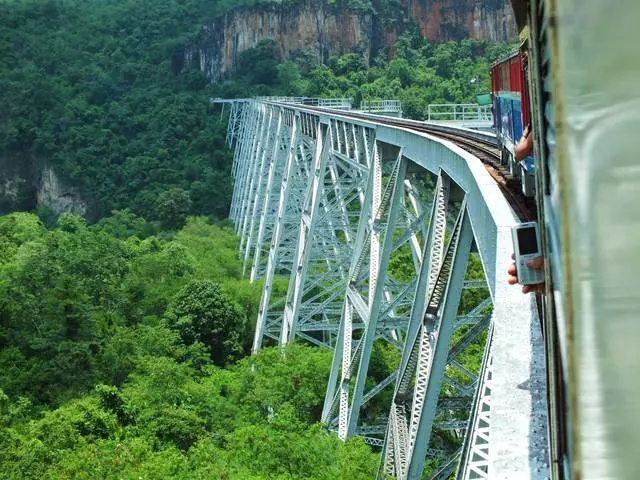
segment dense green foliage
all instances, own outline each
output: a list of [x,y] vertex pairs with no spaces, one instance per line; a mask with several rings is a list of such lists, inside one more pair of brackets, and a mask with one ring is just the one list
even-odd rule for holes
[[126,0],[115,2],[98,0],[74,1],[64,0],[4,1],[0,2],[0,58],[0,156],[7,162],[29,164],[35,168],[44,161],[54,166],[58,174],[77,187],[92,207],[89,216],[96,219],[110,214],[111,210],[129,208],[148,220],[160,219],[167,228],[180,228],[180,213],[171,202],[187,198],[187,212],[226,217],[230,195],[230,153],[224,146],[225,128],[211,112],[206,78],[199,70],[172,68],[172,60],[184,46],[197,41],[201,22],[224,9],[223,3],[192,0],[182,1]]
[[[208,354],[222,366],[224,362],[218,352],[220,345],[206,337],[186,338],[187,325],[207,324],[209,328],[234,330],[225,340],[224,353],[237,355],[245,350],[246,338],[250,336],[246,320],[247,310],[234,302],[222,289],[243,302],[257,303],[259,289],[240,280],[235,251],[235,238],[227,227],[208,225],[204,219],[194,219],[175,237],[162,240],[153,236],[140,240],[147,227],[139,225],[140,230],[127,238],[117,238],[105,230],[108,220],[90,227],[79,217],[63,213],[56,229],[46,230],[34,215],[17,213],[0,218],[0,340],[0,379],[3,390],[10,395],[29,394],[35,403],[58,404],[67,398],[87,392],[97,382],[121,383],[134,367],[128,349],[138,349],[143,336],[159,352],[173,351],[176,358],[200,362],[202,356]],[[215,251],[216,262],[222,267],[204,272],[197,267],[198,245]],[[198,289],[203,285],[216,292],[215,297],[205,298],[209,305],[216,303],[216,311],[205,311],[199,307]],[[136,220],[135,214],[119,212],[119,217],[126,216]]]
[[246,479],[287,478],[371,478],[377,458],[360,440],[345,445],[318,425],[331,357],[328,351],[294,345],[282,356],[279,349],[265,349],[257,356],[234,363],[246,350],[251,335],[246,316],[254,318],[260,287],[241,280],[235,237],[229,227],[212,225],[202,218],[190,218],[185,228],[170,238],[144,237],[149,227],[131,212],[120,212],[92,227],[79,217],[62,214],[55,229],[46,229],[34,214],[16,213],[0,218],[0,477],[14,479],[49,478],[223,478]]

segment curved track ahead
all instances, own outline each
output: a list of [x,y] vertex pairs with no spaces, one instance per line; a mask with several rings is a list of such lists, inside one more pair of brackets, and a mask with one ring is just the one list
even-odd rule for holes
[[[502,163],[501,149],[494,142],[483,141],[455,128],[451,128],[447,131],[446,127],[434,127],[426,124],[418,125],[401,121],[395,121],[388,117],[375,117],[376,122],[392,126],[396,126],[428,134],[432,136],[448,140],[481,160],[491,176],[496,182],[502,193],[518,217],[521,222],[537,220],[537,213],[534,198],[529,198],[524,195],[519,181],[510,172],[507,165]],[[353,117],[365,120],[371,120],[373,116],[340,110],[332,112],[348,117]],[[311,110],[325,111],[328,109],[304,106]]]
[[493,145],[465,135],[459,132],[446,133],[439,130],[434,130],[427,127],[413,127],[413,129],[426,132],[433,136],[436,136],[448,140],[472,154],[482,161],[485,167],[497,184],[505,197],[521,221],[530,221],[537,218],[534,202],[525,196],[522,192],[520,184],[509,172],[506,166],[501,163],[501,154],[500,149]]

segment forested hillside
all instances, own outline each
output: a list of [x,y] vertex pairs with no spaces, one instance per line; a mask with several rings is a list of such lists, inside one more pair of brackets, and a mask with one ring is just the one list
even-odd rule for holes
[[[113,1],[91,0],[78,1],[66,0],[4,1],[0,1],[0,92],[0,164],[22,163],[33,176],[44,164],[51,165],[62,178],[77,187],[90,204],[89,218],[95,219],[109,215],[112,209],[130,208],[144,218],[161,220],[157,209],[170,196],[188,204],[190,212],[212,214],[222,218],[226,216],[230,192],[230,154],[223,146],[225,129],[209,109],[205,78],[199,71],[172,71],[173,53],[183,45],[197,38],[201,22],[222,7],[218,2],[135,0]],[[14,203],[18,207],[34,208],[33,192],[25,186]]]
[[[159,0],[31,0],[25,1],[1,0],[0,5],[0,134],[0,212],[34,209],[44,167],[51,167],[62,180],[76,189],[89,206],[85,215],[92,221],[110,215],[112,210],[128,208],[145,219],[160,222],[167,228],[181,227],[165,214],[179,204],[186,213],[227,217],[231,192],[230,169],[231,153],[223,146],[226,127],[208,101],[212,96],[237,97],[260,95],[348,96],[355,99],[392,98],[402,99],[406,115],[421,119],[429,102],[472,102],[477,91],[487,90],[487,64],[510,47],[472,40],[434,45],[423,39],[414,25],[398,40],[393,62],[383,55],[370,59],[355,53],[332,58],[323,66],[311,55],[302,55],[293,62],[281,63],[273,42],[268,41],[240,54],[235,76],[220,85],[209,85],[198,65],[182,65],[183,48],[198,41],[202,33],[202,23],[232,6],[234,2]],[[41,215],[47,216],[46,205],[40,205]]]
[[91,226],[73,214],[60,216],[57,229],[46,229],[34,214],[16,213],[0,218],[0,479],[130,478],[179,479],[372,478],[377,458],[360,440],[345,445],[318,425],[331,357],[330,351],[294,345],[282,356],[279,349],[266,349],[250,360],[241,358],[247,353],[260,288],[240,279],[240,263],[236,258],[236,241],[230,228],[210,224],[203,218],[192,218],[183,229],[170,238],[145,237],[146,223],[128,211]]

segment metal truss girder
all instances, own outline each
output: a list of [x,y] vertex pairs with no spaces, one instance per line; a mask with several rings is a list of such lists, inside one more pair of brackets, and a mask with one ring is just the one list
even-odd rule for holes
[[436,421],[434,424],[434,428],[441,430],[462,430],[467,428],[468,424],[468,420],[449,420],[447,421]]
[[240,232],[240,251],[241,255],[246,247],[247,241],[251,238],[247,231],[251,225],[251,221],[255,218],[252,214],[256,201],[255,196],[262,179],[260,172],[264,165],[263,146],[266,137],[270,137],[264,134],[271,120],[271,116],[267,110],[265,105],[258,107],[259,114],[258,119],[259,129],[256,129],[249,150],[245,155],[251,158],[260,159],[251,163],[248,175],[249,181],[243,193],[243,207],[241,213],[242,220]]
[[[356,357],[356,350],[352,351],[352,337],[353,327],[352,320],[354,307],[352,303],[345,301],[341,318],[337,343],[333,359],[321,418],[323,422],[328,422],[333,411],[340,406],[341,410],[342,430],[346,432],[346,414],[348,390],[345,380],[349,379],[351,375],[352,362]],[[361,214],[353,247],[354,255],[358,255],[357,260],[351,261],[348,278],[352,281],[358,273],[362,263],[366,243],[367,232],[369,225],[367,220],[371,214],[372,206],[374,175],[374,170],[369,168],[366,188],[364,193],[361,197],[362,205]],[[370,150],[376,148],[372,137],[366,139],[366,130],[363,130],[364,155],[366,164],[370,167],[375,156]]]
[[463,373],[469,378],[471,383],[475,384],[477,380],[477,375],[472,372],[467,368],[456,360],[454,359],[448,359],[447,364]]
[[472,289],[487,288],[486,282],[483,280],[465,280],[464,284],[464,288],[468,289]]
[[[386,228],[383,235],[371,232],[369,293],[368,318],[364,321],[367,325],[363,334],[363,345],[348,415],[348,427],[342,438],[352,435],[355,430],[362,405],[363,391],[368,368],[371,351],[376,334],[376,325],[380,311],[380,306],[384,290],[384,284],[391,252],[393,233],[398,211],[400,206],[400,196],[407,166],[406,160],[399,151],[394,172],[390,179],[386,190],[379,203],[375,201],[376,194],[374,182],[374,204],[375,220],[380,220],[383,215],[383,208],[386,202],[390,202]],[[377,161],[377,168],[382,167]],[[380,170],[376,175],[381,175]]]
[[478,387],[473,408],[470,415],[470,421],[466,438],[463,446],[462,459],[457,477],[460,480],[489,479],[489,458],[491,415],[492,366],[492,332],[490,331],[488,337],[485,353],[481,368],[481,381]]
[[378,424],[373,426],[363,426],[358,428],[355,435],[362,436],[380,434],[384,434],[386,429],[386,424],[382,425]]
[[[444,296],[437,337],[431,356],[426,391],[426,396],[419,411],[412,412],[416,427],[415,438],[411,449],[407,474],[407,479],[417,478],[421,476],[432,423],[435,416],[437,402],[447,357],[448,348],[454,327],[454,321],[459,303],[467,260],[473,238],[471,227],[466,211],[465,202],[463,202],[463,214],[458,241],[451,271]],[[414,401],[414,408],[420,407]]]
[[469,396],[458,396],[456,397],[442,397],[438,399],[438,410],[454,410],[466,408],[473,401],[473,397]]
[[[447,194],[446,179],[439,175],[435,193],[435,199],[433,203],[430,224],[423,251],[430,252],[429,259],[423,259],[418,279],[415,298],[407,333],[407,338],[412,339],[417,336],[424,317],[428,298],[433,287],[434,271],[437,275],[441,265],[441,252],[444,247],[444,233],[447,202]],[[416,357],[413,350],[404,349],[400,368],[400,372],[413,372],[416,366]],[[405,375],[396,386],[396,394],[404,395],[408,389],[408,383],[411,375]]]
[[265,331],[270,299],[271,301],[271,289],[277,265],[277,261],[285,224],[285,213],[287,210],[291,183],[298,146],[299,116],[296,115],[293,120],[293,124],[291,128],[290,142],[281,182],[279,196],[277,218],[276,224],[272,233],[263,289],[256,326],[252,350],[254,354],[260,349]]
[[[394,203],[403,204],[402,192],[403,158],[399,153],[388,173],[388,181],[384,194],[381,187],[382,169],[378,152],[374,150],[374,167],[369,172],[368,186],[365,192],[365,205],[371,205],[367,215],[361,215],[354,250],[354,259],[350,268],[350,284],[347,289],[345,312],[340,328],[341,348],[334,357],[323,413],[324,421],[337,424],[339,436],[344,439],[349,434],[348,427],[354,399],[363,406],[375,395],[391,384],[394,373],[370,389],[366,395],[350,396],[356,389],[351,390],[351,380],[356,368],[361,369],[363,359],[367,354],[367,342],[373,339],[383,339],[399,348],[402,344],[394,338],[398,328],[404,329],[407,321],[403,316],[395,318],[395,308],[410,306],[411,300],[402,298],[406,295],[407,286],[393,281],[390,277],[387,283],[383,280],[378,289],[372,288],[372,282],[380,281],[377,275],[387,267],[380,266],[380,258],[384,256],[384,248],[389,249],[387,233],[393,232],[393,225],[389,225],[389,220],[405,216],[391,213]],[[371,305],[376,295],[380,297],[376,310],[377,324],[371,328]],[[364,330],[360,339],[354,341],[351,337],[356,330]],[[338,406],[340,411],[335,419],[331,417]],[[361,321],[353,322],[354,312]],[[337,374],[341,363],[343,373]],[[380,254],[380,242],[385,246]],[[384,429],[385,425],[379,425],[375,428]],[[369,267],[364,260],[368,255]]]
[[384,440],[379,438],[362,436],[363,440],[366,444],[376,447],[382,447],[384,444]]
[[[477,323],[461,338],[458,341],[449,351],[447,360],[448,362],[452,360],[469,346],[472,342],[476,340],[481,333],[489,326],[491,316],[487,315]],[[458,321],[457,325],[459,325]]]
[[234,185],[230,217],[234,221],[236,228],[236,234],[239,234],[242,224],[242,213],[246,205],[246,199],[245,194],[250,182],[246,181],[253,163],[250,150],[257,135],[256,129],[260,118],[255,104],[252,103],[243,109],[244,125],[237,142],[237,146],[234,156],[234,170],[236,173],[234,178],[242,179],[244,181],[237,181]]
[[[292,186],[283,196],[283,188],[280,195],[278,219],[273,229],[273,236],[264,275],[273,279],[273,270],[285,268],[291,275],[287,297],[289,303],[282,314],[273,316],[267,312],[279,303],[271,304],[269,288],[272,280],[265,282],[254,342],[254,351],[261,347],[260,335],[272,336],[274,328],[290,329],[292,323],[303,325],[307,322],[318,323],[312,317],[321,314],[325,317],[336,309],[332,305],[341,301],[340,286],[344,281],[345,275],[343,265],[349,257],[352,233],[346,203],[359,200],[358,191],[363,187],[346,170],[336,168],[330,147],[322,150],[322,160],[325,166],[326,176],[309,162],[317,160],[318,151],[317,142],[324,139],[316,134],[298,142],[293,155],[285,164],[291,169],[290,174],[282,173],[283,187],[296,178],[299,185],[306,185],[305,189],[297,188],[297,200],[293,201]],[[256,279],[261,270],[258,259],[264,247],[256,243],[252,279]],[[290,341],[298,333],[294,331],[287,334],[284,343]],[[309,195],[314,191],[314,208],[309,208]],[[292,233],[282,231],[285,225],[295,226]],[[325,285],[331,285],[335,292],[329,295]],[[283,208],[284,201],[291,212],[288,216]],[[322,129],[321,124],[316,122],[306,122]],[[342,240],[337,238],[338,231],[345,233]],[[310,148],[316,152],[309,156]],[[303,327],[307,333],[311,330],[307,327]],[[315,289],[322,293],[311,293]],[[335,323],[339,316],[335,315]]]
[[[256,207],[254,210],[252,222],[254,221],[259,207],[262,207],[259,217],[259,223],[258,230],[255,241],[254,257],[250,277],[250,281],[255,281],[257,276],[257,270],[260,260],[267,220],[273,221],[275,216],[268,217],[267,213],[270,208],[270,201],[273,196],[271,193],[280,155],[280,142],[287,139],[281,139],[282,121],[282,110],[278,109],[276,113],[272,110],[271,115],[275,113],[278,117],[274,143],[272,153],[268,153],[269,146],[266,147],[263,157],[263,166],[261,170],[261,176],[264,169],[264,164],[269,158],[269,165],[265,187],[264,198],[261,206],[259,202],[261,190],[259,188],[256,197]],[[249,259],[251,242],[249,242],[245,253],[245,261],[243,267],[243,271]],[[253,233],[253,222],[251,228],[251,233]]]
[[[388,376],[379,383],[363,396],[362,405],[366,404],[368,401],[385,388],[396,380],[397,376],[397,370]],[[384,431],[380,432],[384,434]]]
[[298,332],[299,337],[304,339],[310,343],[320,347],[325,348],[331,349],[333,345],[329,344],[328,344],[309,335],[303,332]]
[[463,384],[454,379],[447,375],[445,375],[443,381],[452,387],[457,391],[459,395],[471,395],[474,393],[477,383]]
[[[381,312],[380,317],[385,318],[393,313],[393,310],[402,305],[404,301],[407,305],[411,306],[413,302],[410,298],[408,304],[406,302],[406,296],[411,293],[415,288],[415,281],[411,281],[401,289],[393,299],[390,303],[386,303],[384,308]],[[404,321],[408,321],[408,318]]]
[[[412,398],[409,434],[404,444],[399,444],[394,440],[394,456],[396,479],[419,478],[422,472],[429,437],[434,418],[446,361],[449,342],[454,328],[454,322],[460,297],[467,260],[473,237],[464,201],[443,262],[436,275],[429,275],[436,280],[429,286],[431,291],[429,301],[416,313],[412,313],[412,318],[420,319],[417,313],[426,312],[425,318],[435,317],[431,321],[419,322],[420,328],[409,329],[410,335],[406,342],[394,400],[395,405],[407,403]],[[409,380],[413,378],[413,368],[417,368],[415,375],[415,389],[408,390]],[[401,465],[397,464],[402,457],[407,463]],[[395,434],[390,426],[389,435]],[[392,455],[387,448],[385,455]],[[397,451],[404,453],[398,457]],[[440,306],[442,300],[442,311]]]

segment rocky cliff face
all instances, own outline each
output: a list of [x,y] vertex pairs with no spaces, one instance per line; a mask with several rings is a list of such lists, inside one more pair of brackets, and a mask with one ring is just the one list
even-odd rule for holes
[[49,166],[39,166],[35,160],[27,158],[16,159],[0,158],[0,214],[6,213],[17,210],[32,210],[39,206],[45,206],[56,214],[67,212],[75,213],[84,216],[87,212],[88,202],[83,199],[75,188],[65,184],[56,174],[53,168]]
[[274,39],[282,59],[291,59],[300,54],[311,53],[322,61],[327,59],[330,54],[358,51],[369,57],[372,47],[372,34],[373,24],[371,16],[331,9],[324,2],[318,5],[308,2],[287,8],[276,5],[251,8],[239,8],[204,26],[205,40],[199,45],[185,50],[185,63],[190,64],[197,62],[210,80],[217,81],[226,73],[233,70],[240,52],[256,46],[261,40]]
[[76,188],[66,185],[60,180],[51,167],[45,167],[42,172],[37,192],[37,199],[38,205],[45,205],[57,215],[66,212],[72,213],[83,216],[87,213],[87,202],[79,194]]
[[471,38],[499,41],[515,40],[517,33],[514,17],[508,0],[400,0],[402,8],[393,19],[371,14],[349,11],[329,6],[326,0],[305,0],[293,6],[272,5],[236,9],[204,26],[204,40],[198,45],[185,49],[183,61],[187,64],[197,63],[211,81],[216,82],[234,69],[240,52],[256,46],[261,40],[271,39],[275,41],[282,59],[292,59],[301,54],[312,54],[322,62],[332,55],[357,51],[369,59],[385,46],[393,56],[395,38],[402,33],[402,25],[411,22],[417,24],[423,36],[434,41]]
[[511,41],[517,37],[517,29],[512,9],[509,0],[403,0],[403,9],[408,17],[418,25],[423,36],[431,40],[444,40],[470,38],[495,41]]

